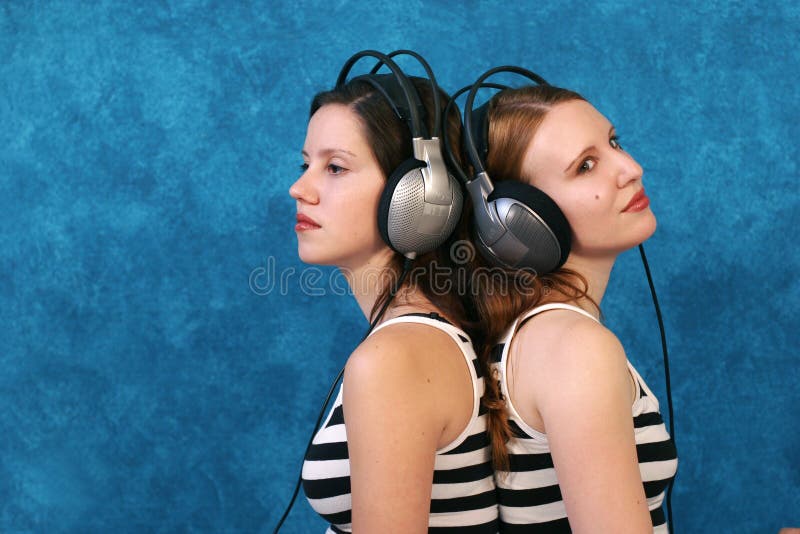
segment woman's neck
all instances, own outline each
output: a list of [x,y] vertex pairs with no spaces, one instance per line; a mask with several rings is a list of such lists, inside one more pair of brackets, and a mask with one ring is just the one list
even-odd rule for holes
[[[369,322],[373,320],[372,313],[377,302],[381,299],[385,292],[396,286],[403,271],[393,268],[393,253],[380,253],[358,267],[348,268],[340,267],[361,310]],[[409,313],[421,313],[436,312],[442,314],[442,311],[417,289],[412,286],[406,285],[399,289],[381,318],[381,322]]]
[[563,267],[581,274],[586,280],[587,286],[586,296],[576,300],[576,304],[593,315],[599,314],[599,308],[607,287],[610,276],[616,257],[610,258],[588,258],[571,255]]
[[451,322],[453,322],[453,318],[450,317],[417,290],[406,287],[400,293],[393,302],[387,309],[381,320],[381,322],[406,314],[413,313],[430,313],[435,312]]
[[356,266],[339,266],[340,271],[347,281],[351,292],[365,317],[369,320],[371,312],[385,287],[395,283],[399,275],[392,266],[392,252],[387,249],[377,253]]

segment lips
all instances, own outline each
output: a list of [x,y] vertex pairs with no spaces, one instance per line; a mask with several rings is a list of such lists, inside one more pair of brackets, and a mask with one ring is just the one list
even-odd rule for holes
[[649,206],[649,199],[646,195],[644,189],[642,188],[635,194],[624,209],[623,212],[635,212],[643,210]]
[[295,231],[303,231],[317,229],[321,227],[318,223],[309,217],[303,214],[298,213],[296,217]]

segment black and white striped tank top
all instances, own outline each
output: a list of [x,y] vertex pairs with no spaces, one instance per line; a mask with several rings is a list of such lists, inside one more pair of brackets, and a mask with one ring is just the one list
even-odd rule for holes
[[[373,333],[392,324],[407,322],[426,324],[446,332],[459,346],[468,366],[473,382],[473,413],[468,425],[453,442],[436,451],[429,522],[429,533],[496,534],[498,514],[487,430],[487,416],[480,400],[484,392],[484,383],[479,364],[470,340],[464,332],[437,316],[411,314],[388,320],[375,329]],[[350,470],[346,431],[342,403],[344,384],[341,384],[333,406],[321,428],[315,436],[304,463],[302,473],[303,489],[312,508],[331,524],[325,534],[351,533],[351,513]]]
[[[493,349],[494,368],[500,381],[502,393],[506,400],[510,424],[514,436],[508,443],[510,472],[497,472],[496,479],[500,517],[500,532],[513,534],[518,533],[544,532],[556,534],[571,532],[550,451],[546,435],[532,428],[524,422],[514,407],[509,394],[506,371],[510,342],[521,323],[536,314],[553,309],[566,309],[575,311],[596,320],[592,315],[577,307],[562,303],[551,303],[536,308],[520,316],[506,333],[502,341]],[[662,506],[667,485],[675,475],[677,468],[677,456],[676,449],[660,415],[658,401],[629,361],[628,367],[636,385],[636,399],[632,406],[636,447],[641,475],[655,534],[668,534],[665,515]]]

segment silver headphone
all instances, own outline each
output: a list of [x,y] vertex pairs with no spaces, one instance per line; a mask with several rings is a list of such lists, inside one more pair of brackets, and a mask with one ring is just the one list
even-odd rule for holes
[[[383,95],[400,119],[407,123],[412,135],[413,157],[406,160],[390,173],[380,199],[378,214],[378,227],[383,240],[394,250],[411,259],[440,247],[452,233],[460,217],[463,203],[462,184],[448,171],[442,152],[440,137],[442,119],[440,110],[439,91],[431,68],[419,54],[408,50],[398,50],[387,55],[371,50],[364,50],[351,57],[342,68],[337,80],[337,87],[355,81],[362,81],[370,84]],[[427,135],[424,121],[425,109],[413,84],[391,57],[410,54],[425,68],[432,88],[435,110],[434,127],[431,137]],[[356,77],[347,82],[347,76],[355,63],[363,57],[373,57],[380,60],[369,74]],[[391,74],[375,74],[383,64],[391,70]]]
[[473,103],[478,90],[484,87],[504,89],[509,87],[485,82],[491,75],[501,72],[517,73],[540,85],[548,85],[544,79],[531,71],[516,66],[501,66],[489,70],[479,77],[477,81],[454,94],[449,107],[461,93],[469,92],[465,103],[464,120],[465,129],[464,138],[465,148],[475,173],[471,178],[458,166],[449,143],[445,144],[451,165],[463,181],[474,205],[475,239],[478,248],[486,259],[495,264],[511,268],[535,270],[539,274],[545,274],[556,270],[562,266],[569,255],[571,244],[571,231],[566,218],[553,200],[541,190],[518,180],[496,178],[495,185],[485,169],[485,158],[488,152],[488,115],[492,100],[473,111]]

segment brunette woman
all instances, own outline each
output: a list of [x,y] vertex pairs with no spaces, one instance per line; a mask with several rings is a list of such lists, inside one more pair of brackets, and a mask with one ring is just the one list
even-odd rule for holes
[[[399,77],[393,66],[393,74],[361,76],[346,82],[341,75],[337,87],[314,96],[303,151],[303,173],[289,190],[297,205],[298,254],[305,263],[339,266],[366,318],[379,324],[347,359],[343,383],[330,413],[313,441],[303,466],[303,487],[311,505],[330,525],[328,532],[383,533],[463,532],[490,533],[497,532],[497,512],[485,416],[480,404],[484,383],[469,336],[463,329],[465,309],[458,295],[437,290],[432,269],[454,266],[449,257],[449,241],[428,253],[397,252],[402,236],[391,235],[405,219],[378,221],[392,211],[384,196],[385,187],[395,187],[397,172],[421,172],[419,179],[427,182],[429,169],[443,162],[430,142],[426,161],[402,163],[422,157],[419,140],[408,117],[418,99],[427,131],[434,131],[447,98],[430,79]],[[461,189],[453,179],[445,204],[460,210]],[[404,266],[413,268],[390,301],[390,291],[400,278]],[[445,125],[455,139],[460,134],[457,113]],[[430,208],[437,214],[446,208]]]

